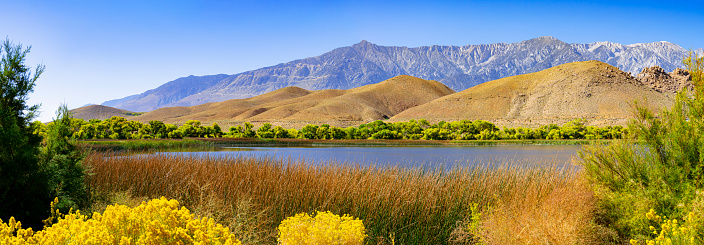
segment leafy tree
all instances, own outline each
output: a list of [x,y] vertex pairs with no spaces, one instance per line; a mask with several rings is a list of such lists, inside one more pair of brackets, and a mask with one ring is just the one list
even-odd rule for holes
[[163,122],[154,120],[148,122],[149,126],[150,126],[148,132],[153,138],[164,138],[168,137],[168,133],[166,131],[166,126]]
[[83,209],[89,205],[89,197],[85,183],[84,178],[87,172],[82,164],[85,154],[79,150],[77,148],[71,137],[75,129],[72,125],[74,121],[66,105],[61,105],[57,112],[57,119],[48,127],[47,131],[46,146],[42,148],[41,155],[41,161],[46,170],[48,170],[48,177],[49,187],[54,191],[53,196],[59,197],[59,202],[57,207],[64,213],[68,212],[72,207],[74,210]]
[[201,126],[201,131],[199,135],[199,137],[206,137],[204,138],[214,137],[215,133],[215,129],[211,126]]
[[252,138],[256,135],[253,129],[254,126],[249,122],[245,122],[244,125],[244,129],[242,132],[242,137],[248,138]]
[[280,126],[276,126],[272,131],[273,133],[273,137],[276,138],[286,138],[290,137],[288,135],[289,132],[287,130]]
[[492,131],[496,131],[500,130],[492,123],[487,121],[480,120],[476,120],[472,122],[473,127],[474,125],[474,130],[476,130],[476,132],[480,132],[486,130]]
[[21,44],[15,45],[6,39],[1,45],[0,54],[2,58],[0,62],[0,219],[6,220],[12,216],[37,229],[41,227],[41,219],[48,217],[47,205],[51,200],[51,196],[40,167],[37,156],[39,143],[41,139],[28,124],[34,118],[39,107],[38,105],[28,106],[26,102],[35,85],[35,83],[44,70],[44,66],[38,65],[33,72],[24,64],[26,56],[30,51],[31,47],[23,48]]
[[402,135],[395,131],[387,130],[389,129],[386,129],[382,130],[371,135],[373,136],[369,137],[372,139],[401,139],[402,137]]
[[295,129],[289,129],[288,128],[287,133],[288,138],[299,138],[299,131]]
[[345,127],[344,131],[346,135],[346,139],[358,139],[358,128],[351,126],[350,126],[346,128]]
[[223,132],[221,128],[217,123],[213,123],[212,129],[213,129],[212,137],[221,137],[223,134]]
[[182,137],[200,137],[204,136],[204,127],[201,126],[201,122],[197,120],[189,120],[180,127],[179,126],[178,130],[181,131]]
[[560,133],[564,138],[569,139],[580,139],[584,138],[584,136],[586,129],[586,125],[585,127],[586,120],[582,119],[575,119],[563,125],[563,126],[560,131],[562,131]]
[[241,125],[237,125],[235,128],[235,126],[231,126],[226,134],[226,137],[238,138],[242,137],[242,132],[244,131]]
[[318,127],[317,125],[309,124],[305,126],[304,126],[299,133],[304,139],[317,139],[317,133]]
[[270,123],[265,123],[260,127],[258,128],[256,132],[256,136],[259,138],[274,138],[274,133],[272,129],[272,124]]
[[496,140],[500,139],[499,133],[500,132],[496,130],[492,130],[487,128],[483,130],[476,136],[475,137],[480,140]]
[[348,136],[347,135],[344,129],[337,127],[333,127],[329,129],[329,132],[333,140],[334,139],[344,139]]
[[38,120],[33,122],[32,122],[31,126],[33,134],[38,136],[43,139],[46,138],[47,132],[47,125]]
[[330,134],[330,125],[326,124],[323,124],[317,128],[316,133],[316,138],[319,139],[332,139],[331,135]]
[[441,137],[440,130],[441,129],[435,128],[428,128],[423,131],[423,135],[424,134],[422,139],[429,140],[439,140],[444,139]]

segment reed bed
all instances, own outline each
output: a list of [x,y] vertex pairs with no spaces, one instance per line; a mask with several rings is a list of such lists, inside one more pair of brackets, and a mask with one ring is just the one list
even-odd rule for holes
[[[367,244],[449,244],[455,231],[460,230],[471,215],[470,206],[476,202],[488,216],[482,223],[482,234],[472,234],[494,244],[506,244],[525,241],[535,244],[567,244],[582,238],[583,228],[591,222],[591,193],[580,181],[579,172],[573,168],[551,165],[510,163],[458,168],[446,171],[402,168],[398,167],[374,167],[335,163],[311,163],[291,159],[283,161],[269,158],[231,157],[227,156],[137,155],[127,156],[110,153],[94,153],[85,160],[94,174],[87,180],[93,192],[102,195],[127,192],[136,197],[156,198],[163,196],[176,199],[195,212],[215,217],[219,222],[229,225],[245,244],[275,244],[276,227],[283,219],[301,212],[330,211],[336,214],[347,214],[362,219],[369,235]],[[522,233],[530,234],[518,240],[508,239]],[[531,229],[539,221],[545,228]],[[567,216],[550,219],[551,215]],[[551,237],[542,240],[534,237]]]

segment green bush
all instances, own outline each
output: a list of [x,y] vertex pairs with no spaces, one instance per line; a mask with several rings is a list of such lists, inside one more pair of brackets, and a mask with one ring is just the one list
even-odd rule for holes
[[703,194],[704,166],[704,85],[702,80],[703,60],[691,54],[684,62],[688,66],[695,89],[693,94],[685,89],[678,93],[673,108],[662,111],[658,117],[639,103],[634,103],[635,118],[629,126],[628,131],[635,134],[640,141],[624,141],[606,145],[586,147],[580,154],[587,175],[593,184],[601,210],[601,221],[617,231],[624,241],[630,238],[645,239],[654,238],[646,218],[643,214],[648,213],[651,208],[656,212],[673,219],[685,217],[690,212],[700,213],[698,206],[692,203]]
[[83,166],[82,162],[86,154],[79,150],[71,138],[72,132],[70,127],[72,119],[69,111],[66,105],[61,105],[57,112],[57,117],[53,123],[49,125],[47,131],[46,146],[41,149],[40,159],[43,167],[47,174],[47,180],[53,196],[59,197],[58,209],[65,213],[72,209],[76,210],[83,209],[89,206],[90,202],[89,194],[85,185],[85,178],[87,171]]

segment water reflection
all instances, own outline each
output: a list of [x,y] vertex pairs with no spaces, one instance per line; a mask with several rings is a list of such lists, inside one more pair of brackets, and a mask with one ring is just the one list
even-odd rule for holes
[[357,146],[351,147],[344,146],[324,147],[225,147],[212,151],[186,152],[164,152],[160,154],[181,154],[189,156],[239,156],[262,157],[280,159],[304,160],[309,163],[316,164],[334,162],[366,165],[389,166],[435,168],[447,168],[479,164],[486,164],[508,162],[531,164],[547,164],[570,165],[573,158],[577,158],[577,152],[582,146],[566,145],[501,145],[497,146],[387,146],[381,147],[367,146],[361,147]]

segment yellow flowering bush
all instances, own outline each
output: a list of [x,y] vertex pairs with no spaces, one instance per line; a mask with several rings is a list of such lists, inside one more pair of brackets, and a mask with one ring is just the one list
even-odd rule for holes
[[[658,236],[653,240],[647,240],[645,241],[647,245],[678,245],[701,244],[702,240],[697,238],[697,227],[700,225],[701,217],[697,217],[691,211],[685,219],[680,222],[676,219],[669,219],[665,216],[662,217],[655,212],[652,208],[646,215],[647,219],[660,225],[659,229],[651,225],[649,228],[654,236]],[[637,240],[633,239],[629,241],[633,245],[637,245],[639,244]]]
[[314,218],[306,213],[300,213],[292,217],[285,219],[278,227],[278,240],[282,245],[303,244],[342,244],[347,245],[362,244],[366,236],[365,229],[362,221],[347,215],[339,216],[328,212],[317,212]]
[[194,215],[184,207],[179,208],[179,203],[175,200],[168,200],[162,197],[132,208],[122,205],[116,205],[108,206],[102,214],[96,213],[89,219],[78,212],[68,214],[58,219],[58,222],[49,227],[35,233],[31,229],[21,229],[21,224],[11,218],[8,224],[0,222],[0,243],[5,244],[143,244],[242,244],[230,232],[228,228],[216,223],[213,219],[207,218],[196,219]]

